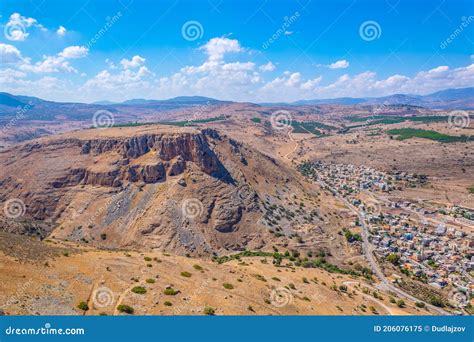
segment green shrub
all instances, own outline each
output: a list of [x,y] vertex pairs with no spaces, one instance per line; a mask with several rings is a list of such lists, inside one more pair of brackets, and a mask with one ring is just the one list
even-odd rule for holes
[[193,264],[193,268],[200,271],[204,269],[199,265],[195,264],[194,266]]
[[340,285],[339,288],[339,290],[343,292],[347,292],[347,286],[345,285]]
[[444,304],[441,298],[440,298],[436,296],[432,296],[434,297],[430,298],[430,304],[431,304],[438,307],[443,307],[444,305]]
[[419,308],[424,308],[425,307],[425,303],[421,302],[416,302],[415,305]]
[[281,280],[277,277],[272,277],[273,280],[280,282]]
[[168,288],[164,290],[164,294],[166,295],[170,295],[173,296],[177,294],[179,292],[172,288]]
[[163,304],[166,306],[172,306],[173,304],[169,301],[165,301]]
[[152,259],[151,257],[150,257],[144,257],[144,260],[148,262],[153,260]]
[[203,311],[205,315],[215,315],[215,309],[211,307],[207,306],[206,306]]
[[398,254],[394,253],[390,253],[386,258],[386,260],[390,262],[394,265],[398,265],[400,260],[400,256]]
[[133,288],[130,290],[134,293],[139,294],[144,294],[148,291],[143,287],[141,286],[137,286]]
[[122,304],[118,306],[117,305],[117,310],[121,312],[129,314],[133,314],[134,312],[134,308],[128,305]]
[[190,276],[191,278],[191,273],[184,271],[180,273],[181,275],[181,276],[189,278]]
[[224,288],[230,290],[234,288],[234,286],[232,284],[228,283],[224,283],[223,286]]
[[81,310],[85,311],[89,310],[88,304],[86,302],[82,301],[77,305],[77,309],[78,308]]
[[397,302],[397,306],[401,308],[405,307],[405,302],[401,299],[400,298]]
[[146,283],[152,284],[155,283],[155,279],[151,278],[147,279],[146,278]]
[[259,274],[253,274],[252,276],[258,280],[265,282],[267,281],[264,276],[263,276]]

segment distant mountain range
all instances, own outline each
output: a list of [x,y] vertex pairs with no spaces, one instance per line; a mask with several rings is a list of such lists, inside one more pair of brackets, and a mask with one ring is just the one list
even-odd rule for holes
[[182,96],[164,100],[157,100],[135,99],[125,101],[120,103],[116,103],[108,101],[101,101],[89,104],[85,103],[78,103],[56,102],[44,100],[34,97],[14,95],[0,91],[0,118],[10,117],[23,108],[27,109],[24,114],[28,117],[40,120],[53,120],[59,116],[66,117],[72,120],[77,120],[90,119],[93,113],[99,110],[107,110],[114,113],[119,112],[136,112],[137,119],[141,110],[153,110],[157,111],[183,108],[188,107],[214,105],[232,103],[231,101],[223,101],[211,98],[199,96]]
[[329,99],[302,100],[291,103],[291,105],[314,105],[329,104],[352,105],[393,105],[398,104],[411,105],[430,108],[449,109],[474,109],[474,87],[468,87],[470,88],[448,89],[425,95],[417,95],[397,94],[381,97],[354,98],[346,97]]
[[[212,98],[199,96],[182,96],[164,100],[133,99],[118,103],[107,101],[102,101],[90,104],[82,103],[53,102],[34,97],[14,95],[0,91],[0,118],[15,115],[19,109],[28,106],[28,117],[40,120],[52,120],[59,116],[66,117],[72,120],[90,119],[91,114],[101,109],[105,109],[112,112],[136,112],[136,118],[140,117],[140,111],[144,109],[157,111],[207,105],[228,104],[234,102],[220,100]],[[474,109],[474,87],[457,89],[448,89],[425,95],[417,95],[397,94],[381,97],[353,98],[347,97],[328,99],[302,100],[290,103],[261,103],[262,106],[301,106],[330,104],[363,106],[368,105],[407,105],[423,107],[434,109]]]

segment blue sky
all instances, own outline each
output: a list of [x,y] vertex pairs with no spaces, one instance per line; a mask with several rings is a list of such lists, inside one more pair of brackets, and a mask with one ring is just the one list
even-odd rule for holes
[[474,6],[472,1],[416,0],[281,1],[249,0],[160,1],[142,0],[99,1],[17,0],[1,2],[0,23],[3,34],[0,38],[0,90],[54,100],[91,102],[101,100],[121,101],[132,98],[160,99],[183,95],[201,95],[241,101],[280,101],[347,96],[378,96],[396,93],[424,94],[451,87],[474,86]]

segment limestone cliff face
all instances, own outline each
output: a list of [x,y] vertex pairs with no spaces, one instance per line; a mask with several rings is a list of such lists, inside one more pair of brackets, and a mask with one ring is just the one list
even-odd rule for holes
[[[13,197],[21,199],[25,205],[25,220],[38,221],[46,225],[41,236],[51,236],[72,241],[87,241],[92,244],[109,248],[151,248],[203,255],[230,250],[241,250],[245,248],[258,248],[270,233],[259,221],[262,211],[262,197],[258,187],[267,180],[274,182],[273,177],[280,177],[281,169],[273,164],[263,155],[240,143],[209,129],[203,130],[170,131],[162,130],[137,130],[128,135],[123,132],[81,132],[52,139],[40,139],[36,142],[22,145],[15,150],[0,153],[0,161],[4,168],[0,170],[0,203]],[[12,228],[16,231],[28,233],[35,231]]]
[[[217,132],[210,130],[204,132],[196,133],[144,135],[120,139],[100,139],[75,142],[79,145],[81,154],[86,155],[99,156],[103,154],[116,152],[123,158],[116,162],[113,169],[101,172],[94,171],[84,168],[70,170],[68,175],[55,179],[52,184],[56,188],[85,184],[103,186],[118,187],[122,185],[124,181],[133,182],[155,183],[165,181],[167,176],[177,176],[185,171],[187,162],[193,163],[204,173],[218,177],[224,175],[223,167],[209,145],[207,135],[214,139],[219,137]],[[155,161],[142,164],[138,161],[134,164],[135,160],[149,153]]]

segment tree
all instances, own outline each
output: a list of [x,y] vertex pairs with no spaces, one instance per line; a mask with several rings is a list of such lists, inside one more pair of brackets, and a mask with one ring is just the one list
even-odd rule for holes
[[400,256],[398,254],[394,253],[390,253],[386,258],[386,260],[390,262],[394,265],[398,265],[400,260]]

